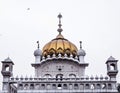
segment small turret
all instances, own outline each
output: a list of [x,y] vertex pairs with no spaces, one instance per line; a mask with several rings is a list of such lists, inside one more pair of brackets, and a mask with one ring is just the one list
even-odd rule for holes
[[43,52],[39,49],[39,41],[37,41],[38,46],[38,50],[37,48],[34,52],[35,59],[35,63],[39,63],[41,59],[42,53]]
[[116,76],[118,72],[117,64],[118,60],[117,60],[111,56],[110,56],[106,62],[107,66],[107,73],[110,78],[110,80],[116,80]]
[[9,57],[7,58],[3,61],[2,62],[2,71],[1,72],[3,76],[3,88],[1,89],[6,90],[8,86],[8,82],[10,78],[13,74],[13,66],[14,64],[10,58]]
[[84,62],[84,57],[86,54],[84,50],[82,48],[82,41],[80,41],[80,50],[78,50],[79,61],[82,63]]

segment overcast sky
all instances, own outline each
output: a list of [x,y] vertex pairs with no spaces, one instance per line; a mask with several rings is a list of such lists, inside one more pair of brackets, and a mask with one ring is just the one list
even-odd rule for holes
[[[92,76],[101,75],[106,76],[106,66],[105,62],[111,55],[117,59],[120,60],[120,0],[0,0],[0,60],[2,61],[9,56],[13,61],[15,63],[13,72],[15,77],[17,75],[19,76],[34,75],[34,70],[32,66],[31,68],[31,63],[35,63],[33,53],[34,51],[37,47],[36,41],[39,39],[41,51],[43,46],[58,35],[57,29],[58,27],[58,20],[57,16],[60,12],[63,16],[62,20],[63,36],[75,44],[78,48],[79,50],[79,41],[83,41],[83,48],[86,52],[86,54],[85,61],[89,63],[89,67],[86,70],[86,75]],[[117,77],[118,82],[120,82],[120,73]],[[119,71],[120,69],[120,62],[119,60],[118,65]],[[0,68],[2,64],[0,62]],[[0,78],[2,78],[1,74]]]

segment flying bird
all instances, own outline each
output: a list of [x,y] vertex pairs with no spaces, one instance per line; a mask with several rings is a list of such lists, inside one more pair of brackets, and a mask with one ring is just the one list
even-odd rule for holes
[[30,10],[30,8],[27,8],[27,10]]

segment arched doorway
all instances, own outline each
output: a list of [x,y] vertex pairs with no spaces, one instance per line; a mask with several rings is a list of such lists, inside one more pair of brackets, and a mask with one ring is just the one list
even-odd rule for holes
[[56,80],[62,80],[63,78],[63,74],[57,74],[56,76]]

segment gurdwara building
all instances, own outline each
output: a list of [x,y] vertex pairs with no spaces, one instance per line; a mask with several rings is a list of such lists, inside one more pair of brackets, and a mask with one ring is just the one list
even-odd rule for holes
[[42,50],[39,47],[39,42],[36,43],[38,43],[38,47],[37,48],[34,52],[35,60],[36,61],[30,65],[35,68],[35,76],[27,77],[26,75],[25,77],[21,76],[13,77],[13,67],[14,63],[13,62],[9,57],[3,61],[2,62],[2,71],[1,71],[3,78],[2,89],[1,93],[117,93],[117,89],[116,87],[117,85],[116,76],[118,72],[117,64],[118,60],[117,60],[111,56],[106,60],[107,72],[106,70],[107,75],[105,76],[94,76],[96,77],[90,76],[86,76],[85,74],[85,70],[89,63],[85,62],[84,58],[86,54],[83,48],[82,47],[82,43],[80,40],[80,47],[79,49],[71,42],[62,35],[61,21],[62,15],[60,14],[58,15],[59,21],[58,35],[44,46]]

